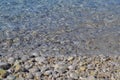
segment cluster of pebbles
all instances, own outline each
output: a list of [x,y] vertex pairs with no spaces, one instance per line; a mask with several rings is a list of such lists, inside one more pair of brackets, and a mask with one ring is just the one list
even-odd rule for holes
[[0,80],[119,80],[120,78],[120,56],[115,56],[94,55],[86,55],[76,56],[78,55],[71,56],[67,56],[63,55],[55,56],[41,55],[40,53],[36,52],[31,52],[30,54],[21,56],[17,55],[14,55],[0,56]]
[[52,0],[50,3],[50,0],[35,0],[37,1],[29,0],[8,0],[4,1],[1,1],[0,6],[0,80],[120,80],[120,13],[120,6],[118,0],[100,1],[92,0],[94,1],[78,0]]
[[[120,50],[119,41],[120,43],[119,32],[119,27],[113,28],[115,27],[107,28],[103,31],[99,32],[95,32],[97,29],[85,27],[79,27],[73,30],[74,29],[69,29],[65,26],[60,29],[53,31],[50,32],[49,30],[45,32],[40,31],[41,29],[30,30],[26,30],[22,29],[17,31],[12,31],[8,30],[3,32],[8,34],[2,36],[6,38],[4,39],[1,38],[0,43],[0,79],[3,80],[119,80],[120,78],[120,58],[119,54]],[[91,34],[91,33],[93,30],[93,34]]]
[[8,30],[3,32],[8,34],[2,36],[6,38],[4,39],[1,38],[0,43],[0,79],[3,80],[119,80],[120,78],[120,58],[119,54],[120,50],[119,41],[120,43],[119,34],[119,27],[113,28],[114,27],[108,28],[107,27],[104,31],[96,33],[94,31],[92,35],[91,32],[96,30],[98,29],[91,29],[87,27],[79,27],[75,29],[71,29],[65,28],[66,26],[54,31],[48,31],[44,32],[40,31],[41,29],[30,30],[26,30],[22,29],[17,31],[12,31]]

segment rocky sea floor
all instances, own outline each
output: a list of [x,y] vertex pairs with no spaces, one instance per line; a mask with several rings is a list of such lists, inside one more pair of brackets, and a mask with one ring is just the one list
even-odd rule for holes
[[63,0],[0,0],[0,80],[120,80],[120,0],[111,0],[107,1],[103,0]]
[[15,30],[9,31],[11,30],[5,31],[8,32],[12,37],[13,38],[8,38],[1,40],[0,45],[0,79],[3,80],[119,80],[120,78],[120,53],[119,39],[120,41],[119,34],[119,28],[117,29],[112,27],[112,29],[110,33],[110,28],[100,33],[96,34],[96,35],[98,35],[93,37],[90,33],[91,29],[87,32],[86,30],[90,29],[88,28],[80,27],[74,30],[63,27],[63,28],[57,30],[44,32],[40,31],[40,29],[30,30],[21,30],[13,31]]
[[57,56],[47,56],[37,52],[33,52],[35,53],[27,54],[22,56],[16,55],[18,54],[11,55],[11,54],[4,57],[2,56],[0,56],[0,79],[3,80],[119,80],[120,78],[120,56],[105,56],[101,54],[102,55],[86,55],[76,56],[78,55],[70,56],[61,55]]

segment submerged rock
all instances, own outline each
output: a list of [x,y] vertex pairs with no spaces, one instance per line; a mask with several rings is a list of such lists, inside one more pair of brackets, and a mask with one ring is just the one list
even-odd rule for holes
[[0,62],[0,69],[9,69],[11,66],[9,63]]
[[6,70],[0,69],[0,79],[2,79],[6,77],[8,73],[7,72]]

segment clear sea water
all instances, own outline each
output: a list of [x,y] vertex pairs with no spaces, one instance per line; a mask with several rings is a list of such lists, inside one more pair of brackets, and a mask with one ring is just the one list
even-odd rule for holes
[[[120,0],[0,0],[0,29],[18,28],[33,28],[37,27],[49,29],[54,29],[59,28],[62,26],[69,26],[70,28],[74,28],[80,25],[83,23],[91,21],[94,22],[99,22],[104,20],[104,19],[109,21],[112,20],[116,19],[120,21]],[[120,24],[116,24],[117,26]]]
[[[50,51],[54,50],[53,49],[52,46],[56,47],[58,46],[58,48],[62,47],[66,50],[63,52],[68,53],[69,48],[70,49],[69,53],[76,53],[76,49],[79,55],[80,51],[80,53],[102,53],[104,54],[109,53],[116,54],[120,54],[120,0],[0,0],[0,52],[5,53],[14,53],[18,53],[17,51],[22,50],[20,51],[27,52],[25,51],[31,52],[32,49],[37,50],[36,46],[37,46],[39,51],[40,49],[39,48],[47,46],[47,47],[51,47]],[[49,41],[49,43],[45,42],[44,37],[44,35],[47,35],[47,39],[51,39],[56,36],[58,40],[63,41],[67,40],[72,42],[62,45],[60,43],[59,47],[56,42],[56,44],[52,42]],[[7,43],[7,39],[8,39],[10,43],[10,40],[14,40],[17,36],[18,37],[18,41],[14,43],[11,42],[11,44],[9,48],[8,45],[4,45]],[[40,37],[35,37],[35,40],[32,35],[33,30],[38,31],[39,36],[43,33],[44,34]],[[62,30],[66,30],[66,33],[61,33],[59,36],[55,34],[51,35],[51,33],[56,31],[60,32],[61,31],[62,32]],[[21,32],[16,32],[21,29]],[[72,32],[68,33],[67,30]],[[26,36],[28,40],[27,42],[26,40]],[[23,29],[23,34],[22,32]],[[73,47],[74,49],[71,48]]]

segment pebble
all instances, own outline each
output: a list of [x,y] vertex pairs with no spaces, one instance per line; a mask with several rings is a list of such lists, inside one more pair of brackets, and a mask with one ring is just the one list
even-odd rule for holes
[[73,57],[67,57],[69,58],[66,60],[71,61],[75,58]]
[[85,71],[86,69],[86,67],[85,66],[81,66],[79,70],[81,71]]
[[31,57],[38,57],[39,56],[39,52],[32,52],[31,55]]
[[68,65],[64,63],[57,63],[59,64],[55,64],[54,67],[55,71],[57,71],[62,73],[66,71],[68,67]]
[[0,52],[0,57],[2,57],[2,54]]
[[34,72],[39,72],[41,70],[37,67],[32,67],[34,68],[29,69],[29,72],[33,73]]
[[[58,78],[62,80],[75,80],[73,79],[79,80],[81,77],[81,80],[94,80],[96,76],[96,80],[104,80],[104,76],[107,80],[111,79],[114,80],[120,80],[120,24],[120,0],[111,0],[107,1],[93,0],[51,0],[53,1],[47,0],[10,0],[4,1],[6,0],[0,0],[0,55],[0,75],[1,79],[0,80],[4,80],[5,76],[8,74],[7,78],[12,79],[14,75],[18,74],[21,75],[21,78],[15,80],[26,80],[26,76],[30,80],[58,80]],[[110,58],[107,54],[111,54],[115,55],[119,57],[114,57]],[[52,59],[46,59],[53,55]],[[39,79],[32,78],[31,75],[36,77]],[[85,54],[91,54],[91,57],[87,55]],[[24,69],[28,69],[27,73]],[[12,56],[7,56],[12,53]],[[60,55],[64,55],[61,57],[60,59]],[[69,78],[67,76],[69,72]],[[71,55],[67,57],[66,55]],[[57,58],[54,56],[58,56]],[[24,74],[28,74],[27,76]],[[77,58],[80,57],[80,59]]]
[[15,76],[11,75],[7,76],[7,79],[10,80],[15,80],[17,78]]
[[15,79],[17,80],[26,80],[22,77],[18,78]]
[[34,77],[32,73],[27,73],[26,76],[26,78],[31,79],[35,78]]
[[70,77],[74,79],[78,79],[79,77],[79,75],[77,73],[73,72],[71,74],[70,72]]
[[[120,68],[119,70],[119,65],[117,59],[110,59],[106,61],[102,61],[100,57],[87,57],[89,56],[80,57],[80,60],[77,56],[72,57],[72,56],[67,57],[63,56],[59,57],[46,57],[40,56],[32,57],[28,57],[29,56],[28,54],[27,59],[26,60],[26,56],[22,60],[22,56],[20,60],[16,59],[8,70],[2,69],[2,67],[7,65],[7,62],[1,62],[0,67],[0,78],[2,79],[6,78],[5,79],[13,80],[13,78],[16,78],[18,80],[26,79],[31,80],[37,80],[44,79],[53,80],[58,79],[67,80],[65,79],[74,80],[87,80],[92,79],[90,80],[103,79],[109,79],[116,80],[120,77],[119,74]],[[12,57],[5,61],[9,61],[8,64],[9,64],[10,60],[12,63],[13,58]],[[106,58],[105,60],[109,58],[107,57],[103,57]],[[95,61],[100,61],[96,63]],[[1,60],[2,61],[3,61],[3,59]],[[110,76],[113,75],[115,76]],[[5,59],[7,58],[3,58]],[[102,62],[104,63],[101,63]],[[118,66],[115,66],[116,65]]]
[[67,69],[71,70],[75,70],[75,66],[73,65],[71,65],[67,67],[69,68]]
[[26,61],[30,58],[29,57],[28,55],[24,55],[21,59],[24,63]]
[[97,74],[97,71],[91,70],[93,71],[90,71],[89,75],[94,76]]
[[7,75],[8,74],[6,70],[0,69],[0,79],[5,78]]
[[99,72],[97,76],[99,78],[110,78],[111,73],[110,75],[110,73],[100,72]]
[[35,72],[35,74],[34,75],[36,79],[40,79],[40,78],[42,74],[41,72]]
[[1,62],[0,63],[0,68],[3,69],[9,69],[11,66],[9,63]]
[[45,70],[44,75],[48,76],[48,75],[52,74],[52,70],[47,70],[49,71],[46,71]]
[[36,57],[35,60],[36,61],[40,64],[42,64],[42,62],[44,62],[46,60],[45,57]]
[[8,60],[9,63],[12,64],[15,62],[15,58],[11,57],[9,57]]
[[95,65],[91,64],[88,64],[87,67],[87,69],[92,70],[96,69],[95,68]]
[[14,67],[15,72],[19,72],[22,68],[20,64],[16,64]]

